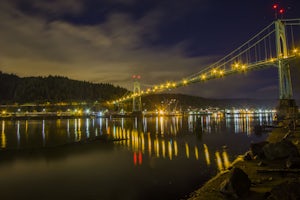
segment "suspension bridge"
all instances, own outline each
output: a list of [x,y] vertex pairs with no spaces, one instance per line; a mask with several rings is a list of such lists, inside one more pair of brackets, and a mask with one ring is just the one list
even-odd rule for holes
[[292,60],[300,58],[300,50],[296,48],[299,43],[299,30],[296,29],[300,26],[300,19],[277,19],[267,26],[262,30],[240,46],[222,58],[210,65],[203,68],[199,71],[178,81],[169,81],[155,85],[144,90],[141,90],[138,76],[134,78],[134,88],[132,93],[126,95],[109,103],[117,105],[127,101],[132,100],[133,106],[133,112],[140,112],[142,108],[141,96],[158,93],[168,90],[186,86],[191,84],[208,81],[214,79],[222,78],[234,74],[270,67],[278,67],[279,87],[279,108],[284,112],[293,112],[298,109],[293,98],[292,83],[290,73],[290,64]]

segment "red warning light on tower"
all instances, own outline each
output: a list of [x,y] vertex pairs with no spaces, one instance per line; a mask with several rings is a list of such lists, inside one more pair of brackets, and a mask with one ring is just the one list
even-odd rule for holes
[[279,11],[280,14],[283,14],[284,13],[284,9],[282,7]]
[[285,11],[283,7],[282,9],[281,5],[280,7],[279,4],[275,4],[271,7],[274,9],[274,16],[276,20],[278,17],[279,14],[281,17],[282,18]]
[[139,75],[132,75],[132,79],[141,79],[141,76]]

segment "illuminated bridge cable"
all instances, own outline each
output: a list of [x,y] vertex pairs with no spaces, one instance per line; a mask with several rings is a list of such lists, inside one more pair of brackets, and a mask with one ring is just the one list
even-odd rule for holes
[[[220,64],[218,63],[222,63],[226,61],[226,59],[230,58],[231,55],[233,58],[228,60],[232,60],[231,61],[237,57],[235,56],[233,56],[236,52],[238,52],[242,49],[247,45],[254,41],[267,30],[269,30],[272,25],[274,25],[274,22],[273,22],[257,34],[254,36],[249,40],[243,44],[233,51],[222,58],[216,62],[201,70],[199,72],[189,76],[189,77],[186,78],[191,78],[191,77],[200,75],[200,74],[209,69],[214,68],[218,68],[216,67]],[[259,40],[253,44],[248,48],[245,48],[247,49],[241,52],[244,52],[250,49],[254,46],[261,41],[263,40],[261,39]],[[271,32],[267,31],[270,32],[262,38],[265,38],[275,32],[275,28],[273,28]],[[240,55],[240,54],[241,53],[237,54]]]
[[270,58],[274,57],[273,56],[272,51],[272,48],[271,37],[267,37],[269,38],[269,44]]
[[243,72],[247,70],[252,70],[270,66],[277,66],[278,61],[283,59],[287,62],[292,59],[296,58],[296,54],[298,56],[297,50],[293,48],[293,53],[289,54],[289,53],[283,57],[279,55],[274,57],[272,56],[277,55],[276,48],[278,41],[275,40],[277,31],[278,31],[277,26],[278,22],[284,24],[285,32],[289,32],[285,26],[286,25],[291,25],[290,32],[285,34],[290,34],[290,40],[285,39],[289,46],[295,47],[294,31],[292,26],[296,26],[300,25],[300,19],[294,19],[292,20],[282,20],[273,22],[266,27],[246,42],[222,58],[215,62],[203,68],[198,72],[188,76],[179,81],[173,81],[158,85],[154,86],[150,85],[150,88],[144,91],[136,92],[133,93],[113,102],[120,102],[132,99],[132,98],[148,94],[160,92],[169,89],[181,87],[193,83],[213,79],[220,78],[224,76],[230,75],[234,73]]
[[265,28],[250,39],[246,42],[230,53],[218,61],[211,65],[212,66],[217,64],[221,62],[235,53],[241,49],[246,45],[248,44],[255,39],[264,32],[270,27],[274,24],[274,22],[272,23]]
[[293,30],[293,26],[291,26],[290,30],[291,28],[291,32],[292,44],[292,48],[295,49],[294,37]]
[[[251,49],[254,48],[255,62],[256,64],[259,60],[258,61],[257,50],[257,45],[266,38],[268,37],[276,31],[274,30],[271,32],[270,32],[264,36],[264,37],[258,40],[254,43],[250,45],[250,46],[243,50],[239,53],[233,57],[230,58],[222,63],[217,63],[220,65],[215,65],[215,63],[211,65],[210,66],[205,68],[196,74],[187,78],[188,79],[190,79],[200,75],[201,74],[210,70],[213,68],[218,69],[222,66],[232,63],[235,60],[239,60],[238,57],[241,57],[243,54],[250,53]],[[249,43],[248,44],[249,46]]]

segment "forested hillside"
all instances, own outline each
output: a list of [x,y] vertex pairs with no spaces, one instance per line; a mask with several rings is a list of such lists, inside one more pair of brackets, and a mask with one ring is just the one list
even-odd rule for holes
[[[22,78],[15,75],[0,72],[0,104],[25,103],[40,103],[49,102],[53,103],[58,102],[68,102],[77,101],[92,102],[97,101],[101,102],[119,98],[129,91],[123,88],[114,86],[112,84],[102,83],[96,84],[83,81],[72,80],[68,78],[59,76],[37,77],[28,77]],[[152,94],[142,98],[143,105],[143,109],[152,110],[165,106],[181,108],[183,109],[215,106],[223,108],[228,107],[275,107],[277,104],[277,100],[271,99],[267,100],[261,99],[208,99],[194,96],[179,94]],[[126,103],[128,110],[132,110],[130,101]]]
[[104,101],[122,96],[127,90],[123,88],[114,86],[112,84],[104,83],[95,84],[90,82],[82,81],[72,80],[68,78],[59,76],[37,77],[26,77],[22,78],[17,76],[13,74],[9,74],[0,72],[0,104],[15,103],[37,103],[42,102],[79,101]]
[[200,97],[181,94],[156,94],[154,95],[150,95],[145,98],[142,98],[143,105],[143,109],[154,110],[160,107],[170,107],[172,110],[175,106],[178,110],[180,108],[184,110],[191,108],[205,108],[209,107],[230,108],[234,107],[243,108],[273,108],[277,106],[279,100],[273,99],[209,99]]

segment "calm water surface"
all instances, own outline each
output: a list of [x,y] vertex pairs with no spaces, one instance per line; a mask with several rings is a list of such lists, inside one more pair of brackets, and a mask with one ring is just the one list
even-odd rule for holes
[[253,127],[258,124],[271,124],[272,116],[265,114],[255,115],[232,115],[228,117],[214,115],[163,117],[152,117],[140,119],[130,118],[109,119],[105,118],[34,120],[2,120],[0,126],[0,199],[7,199],[93,199],[181,199],[200,186],[227,166],[238,155],[245,152],[249,147],[249,143],[266,139],[266,134],[258,135],[254,134]]

